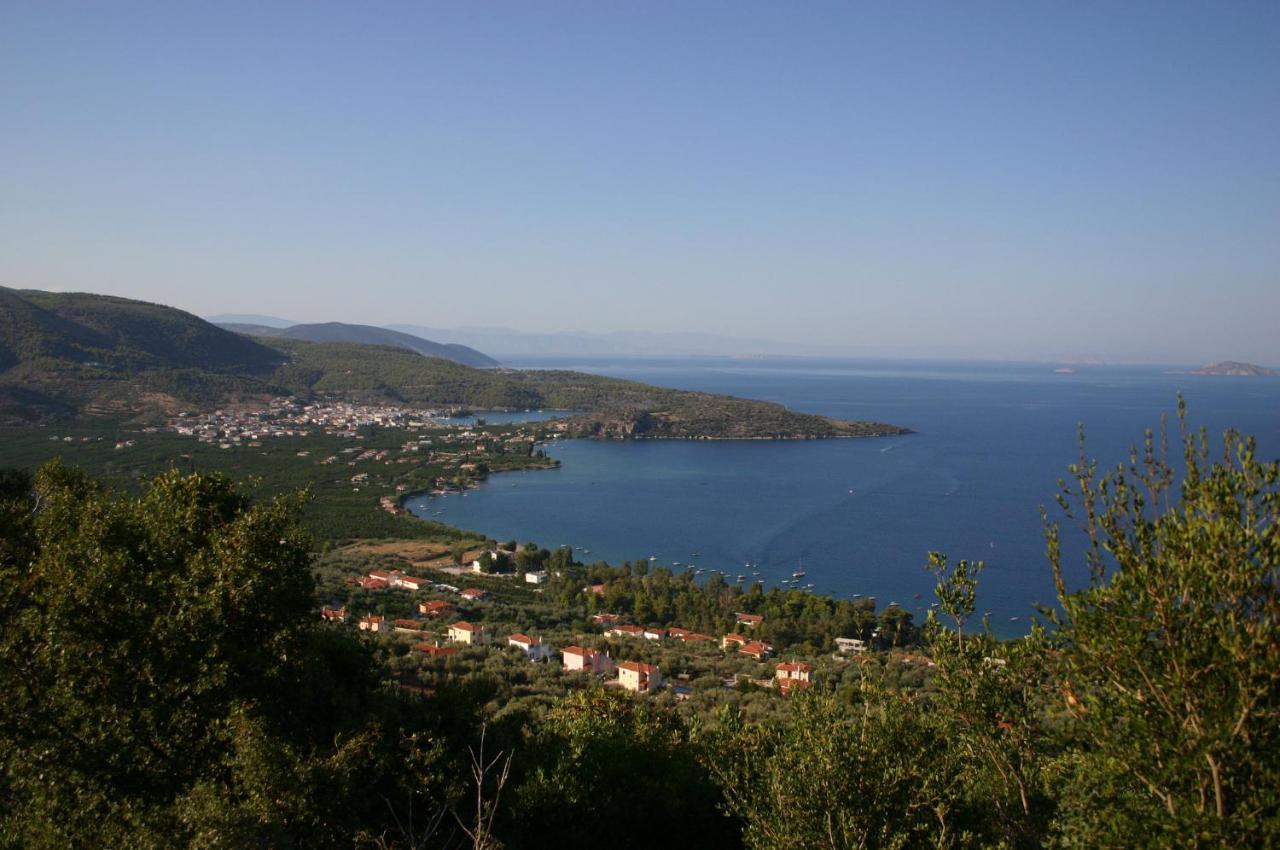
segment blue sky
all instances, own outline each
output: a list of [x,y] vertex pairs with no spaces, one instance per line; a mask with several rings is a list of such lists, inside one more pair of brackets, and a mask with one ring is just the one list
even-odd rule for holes
[[2,3],[0,8],[0,282],[10,286],[107,292],[169,303],[200,313],[258,312],[301,320],[547,329],[695,331],[823,345],[858,354],[1189,362],[1230,357],[1280,363],[1280,3],[404,3]]

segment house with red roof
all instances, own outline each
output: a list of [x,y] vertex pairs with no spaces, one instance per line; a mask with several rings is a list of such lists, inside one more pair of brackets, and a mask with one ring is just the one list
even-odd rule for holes
[[804,662],[783,662],[776,665],[775,681],[785,695],[793,689],[802,689],[807,688],[811,685],[812,665]]
[[450,602],[443,600],[426,600],[418,603],[417,607],[420,614],[433,618],[446,616],[450,616],[456,612],[456,607]]
[[427,579],[404,575],[400,575],[391,582],[393,586],[404,590],[415,591],[431,586],[432,582]]
[[378,633],[387,631],[387,629],[384,617],[376,615],[366,615],[359,620],[358,625],[358,630],[367,631]]
[[612,660],[606,653],[577,646],[569,646],[562,651],[563,667],[566,671],[577,671],[600,675],[606,675],[613,671],[614,665]]
[[688,643],[714,642],[714,638],[708,635],[686,631],[678,636],[678,639]]
[[748,638],[743,635],[736,633],[729,633],[722,638],[721,645],[723,649],[729,649],[735,647],[740,647],[750,642]]
[[459,621],[448,628],[448,640],[467,645],[477,645],[484,642],[485,634],[483,626],[477,625],[464,621]]
[[658,666],[640,662],[627,661],[618,664],[618,679],[622,687],[633,692],[649,692],[662,687],[663,680]]
[[769,645],[760,641],[752,641],[745,644],[739,649],[739,653],[747,655],[758,661],[762,661],[773,655],[773,648]]
[[551,654],[552,650],[537,637],[530,636],[520,633],[509,635],[508,645],[520,649],[530,661],[541,661],[547,659]]
[[413,649],[430,657],[441,658],[450,656],[456,654],[458,650],[457,647],[442,647],[436,644],[432,644],[424,642],[416,645]]
[[334,608],[326,606],[322,608],[321,615],[322,619],[332,622],[345,623],[347,619],[347,612],[345,607]]
[[623,637],[643,637],[645,632],[644,628],[634,625],[625,624],[614,626],[607,630],[605,635]]
[[363,589],[373,591],[384,591],[390,588],[389,582],[384,579],[370,576],[359,576],[347,580],[351,583]]
[[735,614],[736,622],[741,625],[745,626],[749,628],[753,628],[763,622],[763,615],[739,612]]

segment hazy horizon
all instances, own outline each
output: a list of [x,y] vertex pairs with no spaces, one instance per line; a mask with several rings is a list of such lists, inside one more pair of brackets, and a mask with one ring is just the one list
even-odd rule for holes
[[165,303],[199,314],[260,313],[303,321],[559,332],[709,334],[845,356],[1179,364],[1233,359],[1280,366],[1280,6],[1267,3],[866,7],[822,3],[790,8],[757,3],[593,7],[574,4],[357,7],[231,3],[214,7],[9,3],[0,15],[0,99],[9,120],[0,140],[0,286],[107,293]]

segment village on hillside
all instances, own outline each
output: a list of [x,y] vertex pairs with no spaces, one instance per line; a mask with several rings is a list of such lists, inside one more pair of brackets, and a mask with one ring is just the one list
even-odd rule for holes
[[[676,626],[643,626],[626,622],[618,613],[598,612],[588,618],[592,631],[578,634],[573,642],[554,647],[530,628],[501,629],[485,622],[484,607],[493,601],[493,592],[412,575],[397,569],[371,569],[345,579],[350,588],[379,596],[400,593],[409,597],[402,602],[381,605],[384,610],[400,610],[400,614],[361,612],[349,604],[322,607],[320,615],[324,620],[409,646],[409,653],[424,660],[446,660],[469,648],[518,653],[533,664],[558,664],[564,674],[580,677],[579,684],[593,682],[635,693],[671,692],[677,700],[687,699],[691,691],[689,676],[648,660],[647,648],[666,644],[756,662],[756,674],[725,676],[721,686],[733,689],[747,682],[756,687],[774,689],[782,695],[809,688],[815,681],[815,665],[798,654],[751,637],[764,622],[764,616],[744,611],[734,613],[735,630],[715,636]],[[875,638],[840,637],[835,640],[837,655],[854,658],[878,647]],[[501,552],[484,552],[451,573],[493,579],[488,563]],[[516,572],[501,576],[505,581],[538,590],[554,577],[543,571]],[[607,591],[604,585],[583,585],[582,595],[602,598]],[[609,649],[621,644],[622,652]]]

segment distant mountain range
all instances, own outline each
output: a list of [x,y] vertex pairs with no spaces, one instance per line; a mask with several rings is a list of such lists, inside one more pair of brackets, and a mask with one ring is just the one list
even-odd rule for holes
[[218,323],[220,327],[237,333],[260,337],[279,337],[317,342],[347,342],[403,348],[430,357],[438,357],[458,363],[479,368],[500,366],[498,361],[468,346],[457,344],[443,344],[411,334],[373,326],[330,322],[314,324],[296,324],[285,327],[243,323]]
[[[375,330],[399,332],[433,344],[459,346],[508,360],[523,357],[724,356],[835,356],[841,352],[828,346],[792,344],[706,333],[684,332],[662,333],[638,331],[599,333],[583,331],[539,332],[497,327],[436,328],[410,324],[390,324],[383,327],[364,325],[347,325],[361,330],[339,340],[331,335],[323,337],[327,341],[372,341]],[[206,317],[209,321],[238,332],[261,336],[287,330],[293,338],[320,339],[319,332],[309,329],[334,327],[339,323],[307,324],[272,316],[252,314],[223,314]],[[381,344],[404,344],[404,340],[393,342],[388,339]],[[472,365],[483,365],[479,362],[460,361]],[[436,354],[452,358],[450,354]]]
[[267,315],[255,314],[221,314],[217,315],[204,317],[206,321],[219,325],[230,324],[254,325],[275,328],[286,328],[301,323],[291,320]]
[[703,333],[660,333],[633,331],[598,333],[579,331],[543,333],[501,328],[434,328],[405,324],[391,324],[389,328],[439,341],[469,345],[501,357],[538,356],[561,357],[661,356],[828,355],[834,352],[826,347],[789,344]]

